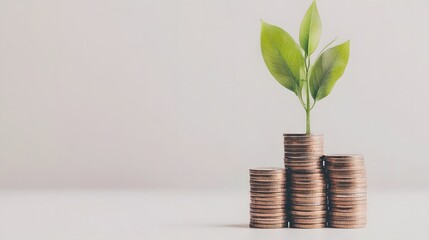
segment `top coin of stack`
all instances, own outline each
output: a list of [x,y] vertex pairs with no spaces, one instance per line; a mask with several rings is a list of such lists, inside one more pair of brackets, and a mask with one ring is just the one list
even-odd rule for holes
[[366,217],[367,205],[367,187],[364,160],[363,155],[330,155],[325,156],[327,172],[328,174],[329,194],[328,198],[329,202],[328,223],[330,227],[339,228],[356,228],[365,227],[367,221]]
[[291,227],[300,228],[321,228],[326,226],[326,213],[327,207],[325,174],[322,157],[324,153],[323,135],[289,134],[284,134],[285,166],[288,170],[288,210]]
[[251,198],[250,209],[250,227],[257,228],[280,228],[287,227],[287,216],[285,207],[286,203],[286,178],[285,169],[281,168],[256,168],[249,170],[250,174],[250,194]]

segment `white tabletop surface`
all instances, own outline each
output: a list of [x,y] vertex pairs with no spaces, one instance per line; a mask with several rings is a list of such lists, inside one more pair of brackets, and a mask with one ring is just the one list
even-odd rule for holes
[[368,199],[368,226],[364,229],[345,230],[339,229],[318,229],[312,230],[290,229],[261,230],[248,228],[248,209],[249,197],[247,192],[219,192],[177,191],[112,190],[28,191],[16,191],[2,190],[0,194],[0,239],[8,240],[55,239],[103,240],[118,239],[122,240],[137,239],[141,240],[164,239],[174,240],[231,239],[237,240],[244,239],[298,239],[302,240],[309,239],[351,240],[356,239],[429,239],[429,192],[370,192]]

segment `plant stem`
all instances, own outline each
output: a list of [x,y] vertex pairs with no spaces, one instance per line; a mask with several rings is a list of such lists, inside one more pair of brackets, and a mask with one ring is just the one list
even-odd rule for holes
[[[307,55],[305,60],[307,64],[306,65],[306,109],[305,107],[306,113],[306,134],[311,134],[310,119],[311,106],[310,105],[310,90],[309,75],[310,61],[310,57],[308,56]],[[308,64],[307,62],[308,59]]]
[[306,111],[306,134],[311,134],[310,125],[310,112],[311,110],[309,109],[307,110]]

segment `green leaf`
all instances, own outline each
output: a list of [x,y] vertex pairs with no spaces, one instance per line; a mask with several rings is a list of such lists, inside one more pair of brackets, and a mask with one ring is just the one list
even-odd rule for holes
[[304,64],[304,59],[301,48],[299,46],[288,33],[279,27],[261,21],[261,48],[263,57],[266,65],[273,76],[279,83],[296,94],[298,95],[301,91],[300,82],[300,69]]
[[331,48],[322,53],[318,58],[312,68],[310,74],[310,89],[312,97],[317,101],[322,99],[330,93],[336,82],[343,74],[347,65],[349,57],[350,45],[350,41]]
[[305,53],[309,56],[316,50],[320,39],[321,33],[321,21],[315,1],[313,2],[307,11],[302,21],[300,29],[300,46],[304,49]]

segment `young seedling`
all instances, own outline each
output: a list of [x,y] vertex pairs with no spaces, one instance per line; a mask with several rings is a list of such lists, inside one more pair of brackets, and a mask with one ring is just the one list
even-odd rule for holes
[[273,76],[279,83],[297,95],[302,105],[306,112],[306,134],[311,134],[310,121],[310,113],[317,102],[329,95],[336,82],[343,74],[349,59],[349,48],[350,40],[331,48],[326,49],[333,41],[326,46],[315,60],[313,66],[311,63],[311,57],[318,46],[321,34],[321,22],[315,0],[313,2],[306,13],[302,21],[300,29],[299,40],[299,46],[288,33],[279,27],[267,23],[262,20],[261,35],[261,44],[262,54],[266,65]]

